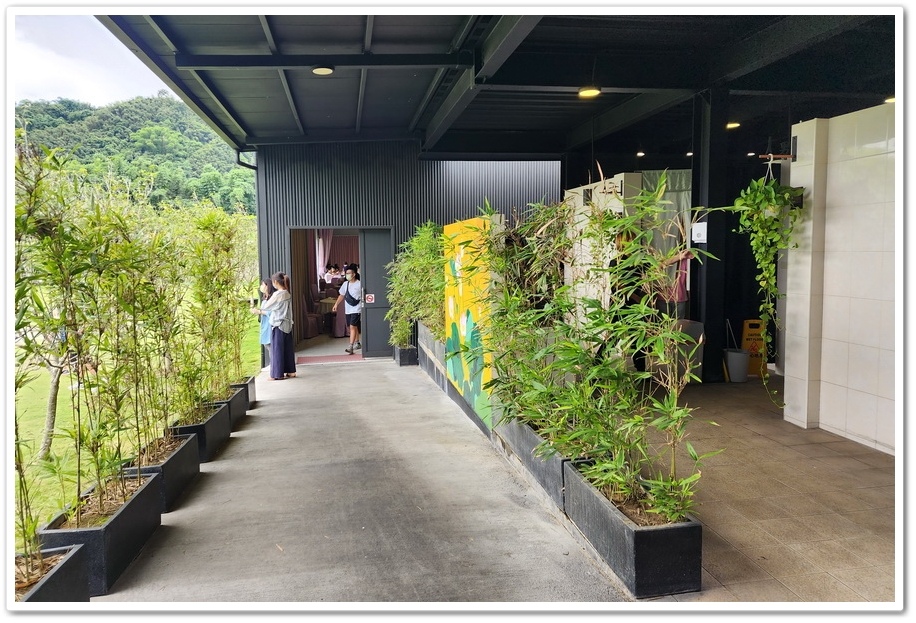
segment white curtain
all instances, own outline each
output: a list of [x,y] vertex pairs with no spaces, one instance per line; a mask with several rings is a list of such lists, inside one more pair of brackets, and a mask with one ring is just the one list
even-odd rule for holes
[[317,271],[317,275],[319,279],[323,277],[326,272],[326,266],[328,262],[333,236],[333,229],[320,229],[318,232],[316,256]]

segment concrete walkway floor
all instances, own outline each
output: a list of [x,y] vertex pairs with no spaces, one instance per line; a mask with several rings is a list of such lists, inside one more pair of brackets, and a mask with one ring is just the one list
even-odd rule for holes
[[347,362],[299,366],[297,378],[271,382],[263,371],[256,381],[257,401],[217,458],[201,465],[201,474],[174,511],[162,515],[162,525],[107,595],[92,598],[92,605],[150,610],[187,609],[192,602],[205,610],[242,610],[328,611],[370,608],[374,602],[388,609],[410,603],[530,603],[592,603],[597,611],[631,599],[616,578],[586,550],[542,490],[531,485],[419,367],[398,367],[391,359],[354,359]]

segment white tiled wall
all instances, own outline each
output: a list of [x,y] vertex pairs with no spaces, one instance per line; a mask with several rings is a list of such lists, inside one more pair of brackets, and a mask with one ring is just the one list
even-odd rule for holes
[[[790,167],[791,185],[806,187],[806,222],[799,232],[799,248],[790,252],[786,262],[786,341],[784,358],[786,381],[786,419],[804,426],[816,426],[894,454],[896,429],[896,332],[895,321],[897,248],[897,210],[895,186],[895,105],[887,104],[826,120],[813,120],[792,127],[798,142],[797,162]],[[823,309],[816,309],[818,299]]]

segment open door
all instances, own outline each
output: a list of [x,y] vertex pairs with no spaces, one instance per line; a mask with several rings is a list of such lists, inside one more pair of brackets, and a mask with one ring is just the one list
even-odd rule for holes
[[363,357],[392,357],[393,349],[389,342],[389,324],[385,317],[390,306],[387,297],[387,272],[384,267],[394,258],[394,248],[390,229],[365,229],[360,231],[359,239],[360,273],[364,301],[362,315],[362,328],[361,335]]

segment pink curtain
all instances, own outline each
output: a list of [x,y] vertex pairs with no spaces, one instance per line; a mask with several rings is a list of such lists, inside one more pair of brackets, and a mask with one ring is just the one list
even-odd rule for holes
[[350,235],[339,235],[334,238],[334,243],[330,255],[330,262],[339,264],[342,272],[345,268],[344,263],[346,262],[359,264],[359,237]]
[[326,266],[329,262],[330,253],[333,239],[333,229],[318,229],[317,253],[316,262],[317,276],[319,279],[323,277],[326,271]]

